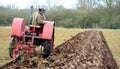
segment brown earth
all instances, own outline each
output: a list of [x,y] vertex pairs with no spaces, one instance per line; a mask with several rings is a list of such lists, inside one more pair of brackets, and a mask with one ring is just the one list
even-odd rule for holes
[[112,54],[109,48],[101,31],[93,30],[89,30],[91,31],[82,32],[73,37],[64,43],[57,47],[55,49],[53,52],[48,58],[44,59],[40,58],[41,59],[37,59],[30,61],[28,60],[22,61],[13,65],[12,62],[4,65],[5,66],[1,66],[0,68],[7,69],[118,69],[117,65],[114,59],[113,58]]

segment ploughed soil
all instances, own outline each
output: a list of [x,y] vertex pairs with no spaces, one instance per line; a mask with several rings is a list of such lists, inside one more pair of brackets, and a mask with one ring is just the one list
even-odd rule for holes
[[101,31],[95,30],[92,30],[88,31],[82,32],[73,37],[64,43],[56,47],[51,55],[47,58],[46,59],[40,58],[39,59],[37,58],[33,60],[26,60],[16,63],[17,64],[8,63],[3,66],[0,67],[0,68],[7,69],[118,69],[117,65],[108,46],[104,37]]

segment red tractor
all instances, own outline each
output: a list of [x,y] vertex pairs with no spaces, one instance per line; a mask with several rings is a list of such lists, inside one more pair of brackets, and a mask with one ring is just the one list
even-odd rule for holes
[[[14,18],[12,23],[11,34],[11,39],[9,45],[9,53],[10,57],[14,59],[14,60],[18,59],[17,60],[19,59],[20,61],[20,57],[24,55],[28,55],[33,56],[39,55],[37,56],[41,55],[45,58],[49,56],[51,53],[53,49],[54,43],[54,27],[55,25],[53,21],[44,21],[44,25],[40,26],[38,26],[30,25],[29,30],[27,30],[25,24],[25,20],[22,18]],[[37,48],[37,52],[36,50]]]

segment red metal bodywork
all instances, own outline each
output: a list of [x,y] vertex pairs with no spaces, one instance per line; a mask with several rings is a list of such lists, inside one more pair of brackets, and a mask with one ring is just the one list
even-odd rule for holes
[[[12,23],[11,36],[15,35],[16,36],[21,36],[22,32],[25,32],[26,28],[25,27],[25,20],[22,18],[14,18],[13,22]],[[45,24],[44,25],[42,34],[39,35],[42,36],[43,39],[52,39],[53,30],[54,26],[54,22],[52,21],[44,21]]]
[[45,23],[43,29],[42,38],[47,39],[52,39],[53,30],[54,24],[54,22],[52,21],[44,21]]
[[12,35],[19,36],[20,36],[23,31],[24,33],[25,27],[25,20],[22,18],[14,18],[13,22],[12,23],[11,35],[14,36]]
[[37,47],[32,45],[33,44],[29,45],[25,45],[24,43],[19,42],[15,45],[15,49],[13,51],[13,56],[12,54],[14,61],[18,56],[19,49],[25,50],[27,55],[28,53],[29,55],[29,51],[33,50]]
[[[26,32],[25,21],[23,18],[14,18],[12,24],[11,32],[11,36],[17,36],[18,41],[17,42],[14,47],[16,48],[13,50],[13,54],[12,55],[13,59],[16,59],[17,57],[17,55],[19,51],[19,49],[22,49],[26,51],[26,54],[28,54],[30,50],[32,50],[36,48],[33,44],[34,44],[34,40],[35,36],[34,35],[30,38],[33,38],[31,40],[26,42],[25,39],[26,41],[26,36],[27,36]],[[54,22],[52,21],[44,21],[45,24],[44,25],[42,31],[42,33],[41,33],[36,37],[40,37],[40,40],[45,39],[52,40],[53,36],[54,26]],[[24,42],[20,41],[21,36],[23,38]],[[29,30],[26,31],[31,32]]]

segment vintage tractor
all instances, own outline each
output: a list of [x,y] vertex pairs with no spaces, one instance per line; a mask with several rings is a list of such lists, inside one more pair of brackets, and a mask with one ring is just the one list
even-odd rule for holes
[[22,18],[14,18],[12,23],[11,34],[11,39],[9,45],[9,53],[10,57],[14,59],[14,60],[18,59],[16,60],[21,60],[21,57],[24,55],[28,55],[32,57],[33,56],[38,56],[42,55],[44,59],[45,58],[48,57],[51,53],[53,49],[54,43],[54,27],[55,25],[53,21],[44,21],[44,24],[41,26],[30,25],[28,31],[26,28],[25,24],[25,20]]

